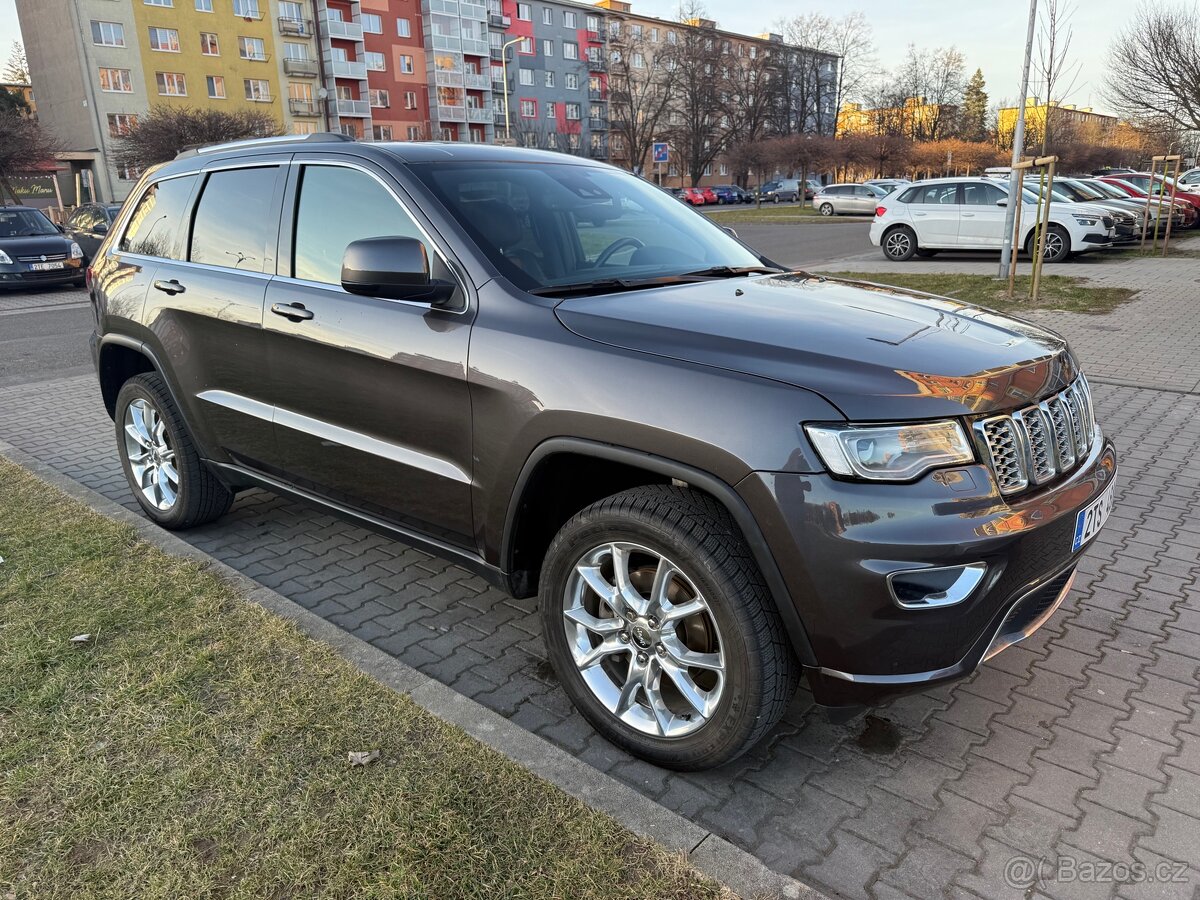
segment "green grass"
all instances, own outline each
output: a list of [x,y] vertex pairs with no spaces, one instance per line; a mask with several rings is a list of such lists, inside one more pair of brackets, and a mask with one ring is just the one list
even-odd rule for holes
[[1007,283],[988,275],[947,273],[841,272],[820,272],[819,274],[833,277],[867,281],[926,292],[968,303],[1014,313],[1032,309],[1046,309],[1098,314],[1110,312],[1136,295],[1137,291],[1130,288],[1102,287],[1089,285],[1083,278],[1058,275],[1042,275],[1039,300],[1033,304],[1029,299],[1030,276],[1018,276],[1015,280],[1013,298],[1007,298]]
[[805,221],[843,221],[859,219],[865,217],[823,217],[811,206],[788,205],[765,203],[760,207],[750,204],[732,206],[704,208],[703,212],[719,224],[726,225],[740,222],[772,224],[794,224]]
[[[365,676],[281,619],[242,599],[196,563],[172,557],[136,539],[133,530],[92,513],[13,465],[0,459],[0,748],[0,898],[282,898],[716,897],[721,890],[687,867],[683,858],[654,847]],[[378,762],[351,768],[348,752],[380,750]],[[81,632],[93,635],[87,643],[70,642]]]

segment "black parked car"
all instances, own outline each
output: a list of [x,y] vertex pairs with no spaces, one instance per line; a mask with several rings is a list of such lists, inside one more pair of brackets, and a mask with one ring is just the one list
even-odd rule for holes
[[64,233],[79,244],[84,254],[85,264],[92,259],[120,210],[120,204],[84,204],[77,208],[64,224]]
[[145,514],[168,529],[193,527],[223,515],[240,489],[257,485],[305,500],[468,566],[518,597],[537,595],[548,655],[566,693],[600,732],[637,755],[677,769],[719,765],[746,751],[780,719],[803,672],[817,701],[841,712],[961,676],[1038,628],[1065,597],[1077,562],[1111,510],[1117,458],[1094,418],[1089,388],[1065,342],[1050,332],[945,298],[787,271],[654,187],[610,165],[560,154],[459,143],[359,143],[323,136],[216,146],[187,154],[144,175],[93,263],[94,353],[124,472]]
[[80,286],[84,283],[83,253],[78,244],[67,237],[38,208],[19,206],[2,206],[0,210],[0,288],[15,288],[69,283]]

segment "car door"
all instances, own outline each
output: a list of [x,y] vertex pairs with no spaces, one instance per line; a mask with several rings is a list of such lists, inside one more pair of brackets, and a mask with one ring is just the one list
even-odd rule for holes
[[[395,177],[365,160],[314,156],[297,158],[288,187],[284,230],[291,240],[281,244],[280,276],[268,288],[265,330],[268,337],[267,361],[276,401],[275,421],[283,477],[303,489],[454,545],[475,547],[471,516],[471,410],[467,379],[467,354],[473,310],[443,246],[432,239],[428,223],[413,213]],[[340,267],[346,246],[357,239],[386,236],[409,236],[423,241],[434,277],[460,284],[451,308],[351,294],[340,286]]]
[[189,176],[195,183],[195,199],[181,215],[176,243],[179,252],[167,252],[160,259],[146,298],[145,322],[156,337],[157,349],[177,383],[177,397],[200,444],[213,458],[261,470],[270,468],[275,455],[271,403],[264,375],[265,350],[262,323],[266,287],[273,273],[284,169],[289,155],[272,155],[234,162],[214,162],[201,173]]
[[995,185],[981,182],[967,182],[962,184],[962,208],[959,232],[959,245],[963,247],[984,248],[999,248],[1003,242],[1006,207],[999,204],[1007,199],[1005,193]]
[[857,185],[853,187],[853,212],[857,214],[865,214],[869,213],[873,214],[876,206],[877,196],[869,187],[862,185]]
[[918,244],[923,247],[953,248],[958,246],[961,208],[958,202],[958,182],[935,182],[922,186],[916,200],[911,202],[910,212],[917,234]]

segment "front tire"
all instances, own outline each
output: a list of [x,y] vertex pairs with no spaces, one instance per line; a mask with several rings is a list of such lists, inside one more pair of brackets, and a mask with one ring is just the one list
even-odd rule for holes
[[907,226],[898,226],[885,233],[882,240],[882,248],[885,256],[890,260],[898,262],[908,261],[918,250],[915,232]]
[[[1047,227],[1043,257],[1043,263],[1056,263],[1066,261],[1070,255],[1070,237],[1066,229],[1057,224],[1052,223]],[[1032,259],[1037,251],[1037,228],[1030,231],[1026,244],[1026,251]]]
[[540,612],[550,660],[572,702],[601,734],[630,753],[669,769],[692,770],[722,765],[746,752],[778,722],[795,691],[799,670],[777,612],[745,542],[727,511],[711,497],[685,488],[655,485],[628,490],[592,504],[565,523],[546,553],[540,583]]
[[115,409],[116,436],[123,469],[133,495],[147,516],[162,527],[172,530],[186,529],[212,521],[227,512],[235,496],[203,462],[161,376],[152,372],[139,375],[125,382],[118,394]]
[[820,207],[819,211],[822,216],[829,217],[834,216],[834,209],[832,205],[828,203],[823,203]]

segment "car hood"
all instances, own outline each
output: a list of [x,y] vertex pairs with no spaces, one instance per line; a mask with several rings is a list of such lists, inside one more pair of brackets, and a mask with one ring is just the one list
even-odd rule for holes
[[555,308],[561,322],[578,335],[610,345],[777,380],[820,393],[852,420],[881,421],[973,414],[1010,408],[1061,388],[1076,377],[1075,364],[1063,339],[1037,326],[948,299],[867,283],[833,279],[799,273],[710,281],[658,289],[565,300]]
[[22,237],[0,238],[0,250],[4,250],[7,254],[15,260],[17,256],[24,256],[55,255],[63,253],[69,253],[71,240],[60,234]]

